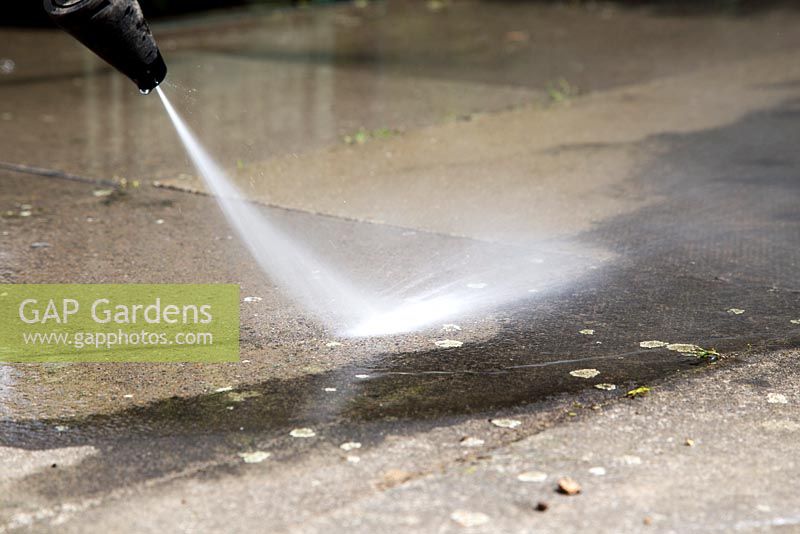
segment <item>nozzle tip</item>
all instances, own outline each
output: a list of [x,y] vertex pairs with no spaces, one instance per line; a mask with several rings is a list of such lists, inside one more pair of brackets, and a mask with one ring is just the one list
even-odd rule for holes
[[134,80],[142,94],[148,94],[165,79],[167,72],[167,67],[159,51],[154,61],[148,65],[144,67]]

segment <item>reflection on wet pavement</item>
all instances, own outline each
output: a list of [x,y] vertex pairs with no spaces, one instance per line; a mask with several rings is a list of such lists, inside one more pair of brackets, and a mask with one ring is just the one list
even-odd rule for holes
[[[711,26],[704,16],[680,20],[648,12],[607,7],[602,9],[510,4],[498,10],[486,3],[457,3],[438,13],[412,3],[376,4],[364,10],[353,7],[240,15],[235,17],[156,24],[154,29],[171,66],[167,81],[191,125],[228,168],[333,144],[361,129],[403,130],[533,102],[546,102],[548,85],[563,78],[586,93],[746,58],[792,46],[797,38],[792,19],[775,12],[754,20],[718,17]],[[184,157],[155,98],[144,98],[129,89],[131,85],[62,33],[10,29],[7,56],[16,59],[14,73],[0,77],[0,97],[4,128],[0,132],[0,160],[53,168],[95,178],[122,177],[144,179],[172,177],[185,170]],[[696,46],[704,46],[706,55],[689,53]]]

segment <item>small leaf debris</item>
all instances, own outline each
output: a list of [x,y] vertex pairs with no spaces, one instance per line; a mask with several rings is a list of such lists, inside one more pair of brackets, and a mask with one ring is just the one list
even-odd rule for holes
[[257,296],[248,296],[243,298],[243,301],[247,303],[256,302],[262,301],[262,298]]
[[594,335],[595,331],[594,329],[583,329],[579,331],[580,334],[587,335]]
[[461,331],[462,329],[459,325],[455,324],[445,324],[443,325],[442,326],[441,331],[447,333],[452,333]]
[[482,439],[474,437],[468,437],[461,438],[460,442],[460,446],[465,447],[479,447],[484,445],[485,441]]
[[316,436],[316,434],[314,430],[310,428],[298,428],[294,429],[290,432],[290,436],[297,438],[310,438]]
[[344,142],[349,145],[362,145],[371,140],[378,139],[383,139],[391,137],[400,133],[401,131],[387,128],[380,128],[373,130],[367,130],[363,127],[351,134],[346,135],[342,138]]
[[490,522],[490,517],[483,513],[464,510],[457,510],[450,514],[451,520],[465,528],[469,528],[484,525]]
[[720,354],[714,349],[706,349],[694,344],[689,344],[678,343],[666,345],[668,350],[675,351],[685,355],[691,355],[700,358],[705,358],[713,361],[720,357]]
[[519,427],[522,423],[518,420],[506,418],[499,418],[497,419],[491,419],[490,422],[494,425],[501,428],[506,428],[513,429]]
[[641,341],[639,344],[640,347],[649,349],[654,348],[658,348],[667,347],[669,343],[661,341],[655,340],[649,340],[647,341]]
[[666,348],[671,351],[674,351],[686,354],[692,354],[699,350],[703,350],[699,346],[692,344],[678,343],[667,344]]
[[714,349],[702,349],[694,353],[697,358],[706,359],[713,361],[717,360],[721,355]]
[[727,313],[734,315],[740,315],[744,313],[745,311],[744,309],[734,308],[729,308],[727,311]]
[[251,452],[238,453],[239,458],[240,456],[245,463],[258,463],[262,462],[270,457],[271,453],[263,451],[255,451]]
[[768,393],[767,398],[767,402],[773,404],[788,404],[788,399],[784,394],[780,393],[776,393]]
[[517,480],[521,482],[544,482],[547,478],[547,474],[543,472],[537,471],[529,471],[521,473],[517,476]]
[[568,372],[571,376],[581,378],[587,379],[595,377],[601,373],[596,369],[591,368],[589,369],[579,369]]
[[581,493],[582,489],[579,483],[573,479],[569,477],[563,477],[558,480],[557,485],[557,491],[565,495],[573,496]]
[[356,449],[360,449],[362,445],[361,444],[360,442],[345,442],[340,445],[339,448],[345,451],[350,451]]
[[560,77],[558,80],[548,83],[546,89],[552,103],[557,104],[568,103],[570,99],[578,95],[579,91],[577,87],[571,84],[566,80]]
[[378,485],[383,489],[387,489],[404,483],[412,479],[414,474],[408,471],[397,469],[390,469],[384,473],[380,482]]
[[651,388],[645,386],[641,386],[630,390],[625,395],[630,398],[636,398],[640,397],[645,396],[651,391]]
[[607,383],[601,383],[593,385],[595,388],[600,390],[611,391],[616,390],[616,386],[615,384]]
[[433,343],[440,348],[454,348],[461,347],[464,343],[461,341],[449,339],[437,341]]

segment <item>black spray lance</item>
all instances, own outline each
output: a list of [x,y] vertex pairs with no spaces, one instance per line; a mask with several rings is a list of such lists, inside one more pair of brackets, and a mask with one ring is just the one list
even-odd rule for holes
[[153,89],[165,78],[167,69],[137,0],[44,0],[44,9],[54,22],[112,66],[130,78],[138,87],[142,93],[148,93]]

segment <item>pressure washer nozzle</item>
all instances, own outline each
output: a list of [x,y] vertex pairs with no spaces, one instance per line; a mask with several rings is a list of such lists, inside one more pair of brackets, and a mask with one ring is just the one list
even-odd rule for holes
[[165,78],[167,69],[137,0],[43,0],[45,10],[54,22],[115,68],[130,78],[139,88],[142,93],[148,93]]

